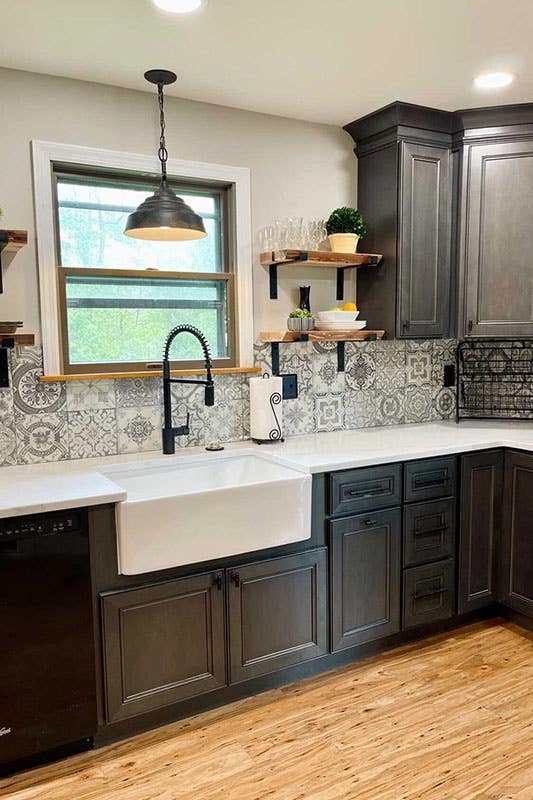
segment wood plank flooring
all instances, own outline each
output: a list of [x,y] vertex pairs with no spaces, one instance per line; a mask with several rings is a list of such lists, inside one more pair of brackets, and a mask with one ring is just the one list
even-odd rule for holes
[[533,635],[498,619],[471,626],[403,648],[173,724],[102,749],[0,781],[0,796],[18,800],[201,800],[422,800],[533,800]]

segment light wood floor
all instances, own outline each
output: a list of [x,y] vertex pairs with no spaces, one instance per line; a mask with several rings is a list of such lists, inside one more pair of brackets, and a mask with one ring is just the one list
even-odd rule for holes
[[224,800],[342,800],[533,800],[533,636],[505,622],[481,623],[410,646],[150,732],[118,744],[0,782],[0,796],[20,800]]

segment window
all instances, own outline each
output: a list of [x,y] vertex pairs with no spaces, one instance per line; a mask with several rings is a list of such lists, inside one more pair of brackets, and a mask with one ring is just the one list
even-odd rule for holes
[[[64,373],[142,371],[161,362],[164,340],[172,327],[184,323],[196,325],[207,337],[215,366],[233,366],[237,364],[235,328],[235,276],[230,238],[231,188],[219,182],[201,183],[171,182],[172,188],[203,218],[208,237],[190,242],[153,242],[132,239],[123,235],[127,217],[154,189],[156,180],[129,174],[85,172],[54,164],[54,179],[56,222],[57,277],[63,368]],[[200,348],[194,337],[182,336],[176,339],[171,352],[174,368],[203,367]]]

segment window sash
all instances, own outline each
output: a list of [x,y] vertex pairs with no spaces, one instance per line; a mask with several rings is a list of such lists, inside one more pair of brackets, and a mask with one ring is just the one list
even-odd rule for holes
[[[81,168],[69,169],[68,165],[54,164],[52,175],[52,185],[54,204],[54,221],[57,265],[62,265],[59,214],[59,207],[78,207],[77,203],[59,202],[58,191],[58,179],[64,179],[76,183],[89,183],[93,180],[100,185],[116,187],[120,184],[128,185],[132,188],[144,189],[149,194],[157,188],[160,179],[159,175],[149,175],[134,173],[115,173],[104,170],[92,169],[85,171]],[[201,214],[202,218],[218,221],[220,234],[215,240],[216,254],[216,264],[220,267],[220,272],[233,271],[231,264],[230,213],[228,199],[229,186],[223,183],[213,182],[200,183],[177,178],[169,174],[168,179],[169,186],[174,192],[185,196],[193,194],[202,195],[215,198],[215,214],[207,213]],[[79,206],[91,210],[91,204],[81,203]],[[108,208],[93,203],[95,210]]]
[[[212,363],[214,368],[228,368],[236,366],[236,329],[234,317],[235,299],[235,288],[234,273],[211,272],[207,273],[178,272],[145,270],[112,270],[101,268],[70,268],[58,267],[58,279],[60,318],[60,334],[64,374],[73,374],[138,372],[161,369],[161,361],[152,362],[142,361],[128,362],[70,363],[68,334],[67,281],[68,276],[77,276],[85,278],[93,278],[97,284],[103,277],[112,277],[145,280],[152,280],[156,279],[181,281],[188,284],[203,281],[214,283],[225,283],[226,297],[226,324],[220,314],[218,320],[218,337],[225,337],[227,333],[228,356],[223,358],[213,358]],[[205,367],[202,359],[194,360],[171,360],[171,369],[199,369]],[[218,301],[206,301],[203,305],[200,301],[186,300],[180,301],[171,301],[174,308],[176,302],[182,302],[185,307],[211,307]],[[160,342],[162,350],[164,342]]]

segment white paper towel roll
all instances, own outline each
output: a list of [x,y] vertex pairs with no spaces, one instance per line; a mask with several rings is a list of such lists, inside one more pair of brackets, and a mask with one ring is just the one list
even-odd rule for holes
[[266,442],[279,441],[283,439],[282,418],[282,400],[283,382],[280,376],[269,376],[266,372],[263,377],[249,379],[250,389],[250,428],[251,438],[257,441]]

